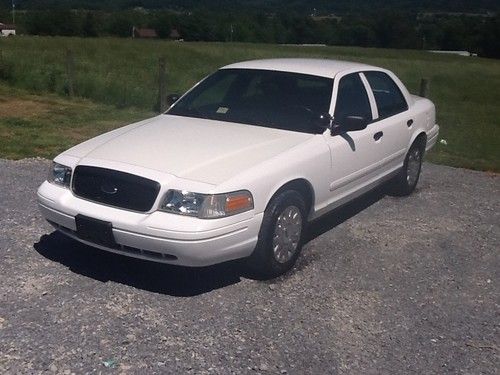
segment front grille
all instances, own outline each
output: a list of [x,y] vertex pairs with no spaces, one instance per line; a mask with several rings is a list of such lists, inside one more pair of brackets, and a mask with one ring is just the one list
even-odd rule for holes
[[146,178],[131,174],[109,169],[87,166],[77,166],[74,172],[72,186],[73,193],[82,198],[112,206],[136,211],[145,212],[149,211],[152,207],[158,195],[161,185],[157,182]]

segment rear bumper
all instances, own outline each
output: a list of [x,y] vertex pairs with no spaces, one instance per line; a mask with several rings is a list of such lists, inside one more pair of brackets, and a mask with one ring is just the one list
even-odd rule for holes
[[[43,216],[57,229],[63,233],[81,242],[104,250],[129,256],[166,263],[188,266],[204,266],[244,257],[250,255],[255,247],[262,220],[263,214],[254,215],[252,211],[223,219],[205,220],[160,212],[139,213],[102,205],[77,198],[67,189],[45,182],[38,189],[38,203]],[[113,234],[118,246],[111,248],[83,240],[77,237],[75,218],[77,213],[98,219],[111,222],[113,226]]]
[[426,151],[430,150],[436,143],[438,138],[439,132],[439,127],[436,123],[429,131],[426,132],[427,136]]

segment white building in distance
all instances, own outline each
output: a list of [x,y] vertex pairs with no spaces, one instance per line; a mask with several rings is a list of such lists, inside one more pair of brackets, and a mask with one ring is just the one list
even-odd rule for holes
[[16,29],[15,25],[9,24],[0,23],[0,30],[1,34],[0,35],[3,37],[13,36],[16,35]]

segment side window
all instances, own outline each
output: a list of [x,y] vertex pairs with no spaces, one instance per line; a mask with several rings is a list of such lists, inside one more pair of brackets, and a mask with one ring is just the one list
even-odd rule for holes
[[370,121],[372,120],[372,114],[369,99],[364,85],[358,73],[355,73],[344,76],[339,82],[337,99],[334,116],[340,123],[345,118],[349,116],[361,116]]
[[386,73],[373,71],[364,72],[364,73],[371,87],[377,104],[379,114],[379,118],[386,118],[391,116],[408,110],[408,105],[404,97],[396,83]]

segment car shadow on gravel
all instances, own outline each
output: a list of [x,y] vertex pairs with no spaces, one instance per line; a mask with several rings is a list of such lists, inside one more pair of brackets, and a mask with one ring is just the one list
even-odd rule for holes
[[348,203],[332,211],[309,224],[305,237],[305,243],[309,242],[326,232],[327,232],[356,215],[388,195],[390,195],[387,186],[383,185],[370,191]]
[[241,280],[242,271],[239,262],[235,261],[202,268],[195,268],[176,266],[133,258],[103,251],[81,243],[66,236],[55,230],[50,234],[42,236],[38,242],[34,244],[34,249],[46,258],[64,265],[74,272],[102,282],[112,281],[152,292],[182,297],[194,296],[237,283]]
[[[41,236],[40,241],[34,244],[34,249],[44,257],[68,267],[72,272],[103,282],[112,281],[152,292],[182,297],[188,297],[202,294],[240,282],[242,277],[246,278],[259,279],[247,272],[242,261],[233,261],[207,267],[195,268],[176,266],[133,258],[103,251],[73,240],[54,230],[51,234]],[[384,197],[386,193],[384,189],[380,188],[370,192],[313,222],[308,226],[305,236],[305,243],[309,242],[359,213]],[[300,261],[297,270],[293,271],[304,272],[304,265],[300,266]]]

